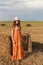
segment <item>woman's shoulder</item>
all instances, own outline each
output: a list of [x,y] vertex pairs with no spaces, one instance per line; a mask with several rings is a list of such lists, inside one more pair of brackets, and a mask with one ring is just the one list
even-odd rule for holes
[[15,29],[16,30],[20,30],[20,27],[16,26]]
[[15,30],[20,30],[20,27],[16,26],[14,28],[14,26],[10,29]]

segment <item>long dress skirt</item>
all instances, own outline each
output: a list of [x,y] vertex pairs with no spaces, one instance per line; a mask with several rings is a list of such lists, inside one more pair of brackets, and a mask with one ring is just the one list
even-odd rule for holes
[[12,59],[15,60],[19,60],[23,59],[25,54],[24,55],[24,51],[21,38],[23,37],[21,37],[21,33],[20,29],[15,30],[17,29],[14,30],[14,36],[13,34],[15,43],[13,43],[13,54]]

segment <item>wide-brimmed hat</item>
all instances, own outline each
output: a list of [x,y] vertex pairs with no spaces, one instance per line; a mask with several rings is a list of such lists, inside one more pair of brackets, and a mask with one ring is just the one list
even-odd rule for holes
[[17,17],[15,17],[15,20],[19,20],[19,18]]

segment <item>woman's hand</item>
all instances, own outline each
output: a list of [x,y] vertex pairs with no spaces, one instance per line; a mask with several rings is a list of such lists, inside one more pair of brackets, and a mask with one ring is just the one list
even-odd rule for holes
[[15,44],[15,41],[13,39],[13,44]]

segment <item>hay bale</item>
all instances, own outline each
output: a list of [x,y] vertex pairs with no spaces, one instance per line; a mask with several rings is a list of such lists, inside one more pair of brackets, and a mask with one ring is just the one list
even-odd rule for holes
[[32,51],[32,44],[31,37],[28,33],[24,33],[22,36],[22,41],[24,49],[24,50],[29,52],[30,54]]
[[27,39],[27,35],[24,33],[22,36],[22,42],[24,50],[27,51],[28,49],[28,44]]
[[1,24],[1,26],[5,26],[7,24]]
[[31,26],[31,24],[26,24],[26,26]]
[[31,53],[32,51],[32,44],[31,37],[28,33],[28,40],[27,38],[28,42],[28,52]]
[[9,56],[10,54],[10,45],[11,43],[9,37],[10,36],[0,35],[0,55],[5,56]]
[[[13,47],[12,44],[11,36],[2,35],[1,33],[0,38],[0,55],[5,56],[13,55],[12,54]],[[23,33],[22,38],[23,47],[25,51],[29,51],[29,53],[32,49],[32,47],[31,40],[29,39],[29,35],[28,34],[24,34]]]

